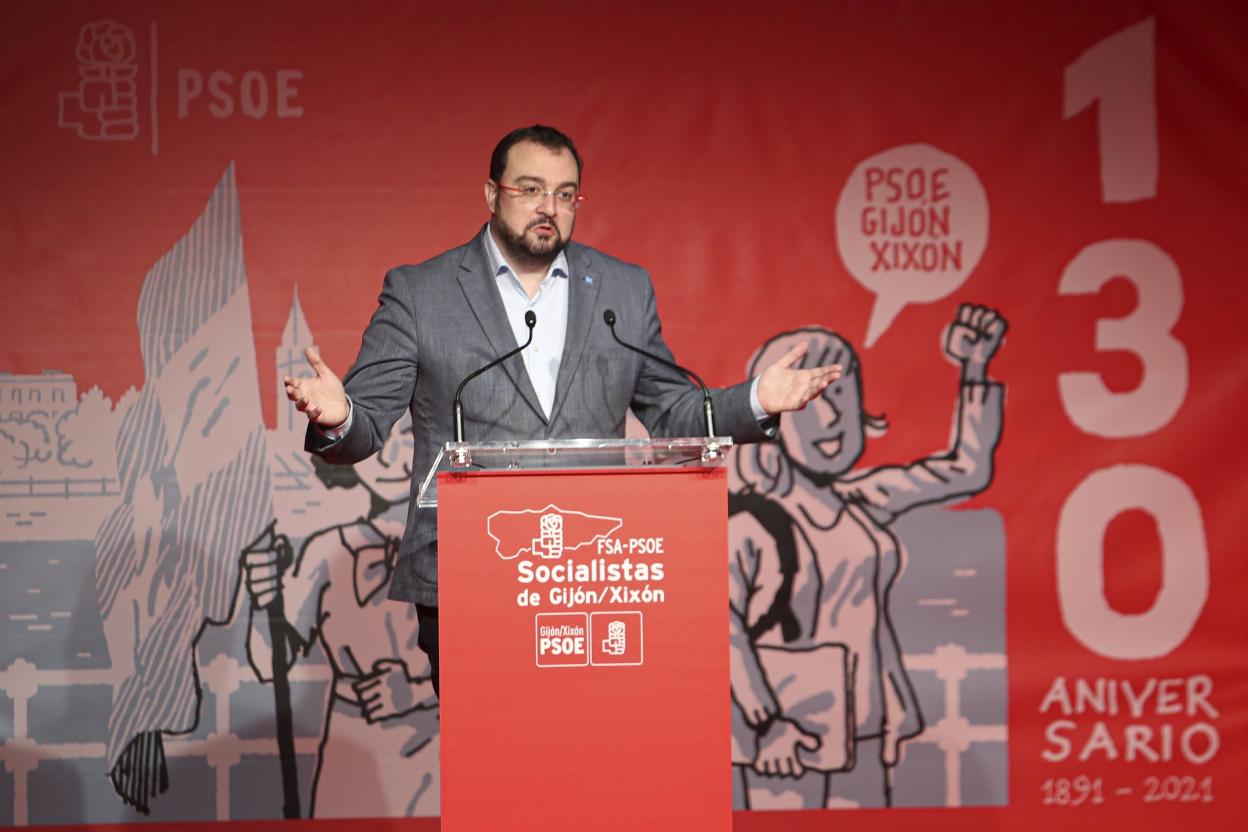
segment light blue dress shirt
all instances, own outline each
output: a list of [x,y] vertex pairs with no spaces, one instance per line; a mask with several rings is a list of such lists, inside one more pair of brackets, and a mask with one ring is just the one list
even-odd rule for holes
[[565,253],[560,252],[549,268],[535,295],[530,298],[516,275],[509,265],[487,226],[484,235],[487,257],[518,347],[528,339],[528,330],[524,320],[525,311],[531,310],[535,313],[537,322],[533,332],[533,341],[521,354],[530,380],[545,414],[549,418],[553,408],[556,386],[566,334],[569,296],[569,267]]

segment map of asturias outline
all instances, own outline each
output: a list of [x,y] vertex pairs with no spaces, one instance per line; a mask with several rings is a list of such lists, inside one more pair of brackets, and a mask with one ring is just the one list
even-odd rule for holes
[[[584,512],[564,510],[552,503],[541,509],[499,510],[488,516],[486,523],[486,533],[495,543],[495,551],[503,560],[511,560],[525,553],[546,558],[557,558],[565,551],[574,551],[594,544],[600,539],[608,538],[623,526],[622,518],[589,514]],[[557,547],[541,546],[543,535],[542,519],[551,516],[560,518],[562,545]]]

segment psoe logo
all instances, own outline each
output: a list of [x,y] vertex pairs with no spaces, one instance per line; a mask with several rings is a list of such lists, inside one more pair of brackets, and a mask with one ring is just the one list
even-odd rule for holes
[[[129,27],[108,18],[82,25],[75,50],[78,80],[75,89],[59,92],[57,127],[74,131],[79,139],[90,141],[132,141],[140,134],[139,57],[135,32]],[[301,119],[305,113],[299,98],[303,73],[301,69],[281,68],[269,71],[243,67],[182,67],[177,68],[177,118],[181,120],[209,116],[215,119],[245,119],[265,123],[273,119]],[[156,91],[159,73],[157,23],[152,21],[143,47],[148,61],[148,128],[153,156],[159,153],[160,116]]]
[[86,23],[80,30],[75,53],[78,65],[78,85],[74,90],[59,93],[58,127],[75,129],[79,138],[92,141],[127,141],[135,139],[139,132],[138,100],[136,79],[138,71],[136,42],[133,31],[124,25],[108,19]]
[[600,539],[607,539],[622,527],[624,521],[617,517],[594,515],[577,511],[565,510],[551,504],[539,509],[503,510],[493,512],[486,520],[486,534],[494,541],[496,553],[504,560],[511,560],[523,554],[549,559],[559,559],[564,553],[595,546]]
[[623,656],[627,647],[627,630],[625,622],[621,620],[613,620],[607,624],[607,636],[603,641],[601,648],[604,653],[614,656]]

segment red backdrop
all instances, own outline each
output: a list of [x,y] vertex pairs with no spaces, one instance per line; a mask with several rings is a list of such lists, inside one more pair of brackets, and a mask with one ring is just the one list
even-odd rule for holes
[[[348,368],[387,267],[421,260],[468,239],[487,218],[481,190],[491,146],[509,128],[541,120],[571,134],[586,160],[576,238],[648,267],[658,290],[667,338],[677,355],[719,385],[740,379],[753,350],[777,332],[813,323],[832,328],[859,345],[870,410],[897,415],[891,432],[869,444],[864,465],[916,458],[948,440],[948,410],[912,404],[949,395],[951,371],[936,346],[960,301],[997,308],[1011,325],[993,372],[1009,389],[993,487],[972,503],[1001,513],[1007,531],[1008,806],[870,813],[877,828],[1029,829],[1046,822],[1078,829],[1184,822],[1231,828],[1237,784],[1248,769],[1248,616],[1237,509],[1248,482],[1238,427],[1248,399],[1239,241],[1248,218],[1248,173],[1241,156],[1248,125],[1248,63],[1242,46],[1246,14],[1232,3],[659,3],[449,4],[181,4],[121,2],[10,5],[4,30],[0,266],[5,281],[0,369],[16,375],[59,369],[114,399],[145,380],[134,319],[145,272],[193,223],[226,166],[235,164],[256,353],[268,357],[279,346],[294,290],[329,365]],[[894,147],[922,143],[960,159],[982,183],[990,214],[985,251],[964,282],[941,297],[905,306],[885,331],[867,338],[875,294],[853,278],[837,243],[837,203],[861,161]],[[1059,586],[1058,528],[1065,504],[1089,475],[1120,465],[1144,466],[1191,490],[1206,551],[1190,535],[1167,551],[1165,529],[1173,518],[1128,507],[1109,524],[1103,543],[1104,600],[1111,611],[1145,618],[1163,596],[1170,562],[1195,622],[1160,654],[1130,659],[1087,632]],[[1215,712],[1108,719],[1118,743],[1126,722],[1182,728],[1200,719],[1215,727],[1221,743],[1205,762],[1108,759],[1045,761],[1055,711],[1041,706],[1056,677],[1145,681],[1208,675]],[[82,92],[76,48],[83,25],[108,18],[134,33],[135,102],[122,104],[115,140],[96,140],[97,122],[65,112],[61,94]],[[1058,291],[1064,273],[1083,249],[1110,240],[1140,240],[1136,249],[1108,248],[1103,288]],[[1098,373],[1110,392],[1152,391],[1123,410],[1105,397],[1063,403],[1059,379],[1080,371]],[[827,813],[738,813],[737,829],[816,829],[835,822]],[[1191,802],[1149,793],[1146,777],[1213,779]],[[1079,775],[1103,779],[1105,803],[1067,806],[1057,793]],[[1125,343],[1097,345],[1097,323],[1125,317],[1144,308]],[[274,367],[258,362],[265,421],[275,423]],[[1072,716],[1076,756],[1097,717]],[[1170,331],[1182,350],[1140,358]],[[1176,266],[1181,291],[1160,277],[1166,255]],[[424,828],[416,820],[379,822],[377,828]],[[1138,50],[1106,39],[1133,31]]]

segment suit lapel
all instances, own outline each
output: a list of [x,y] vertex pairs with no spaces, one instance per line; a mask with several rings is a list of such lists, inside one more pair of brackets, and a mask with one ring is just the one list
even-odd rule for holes
[[[459,282],[469,305],[496,357],[503,355],[519,346],[515,339],[496,285],[495,277],[489,273],[488,258],[484,255],[482,239],[478,237],[466,250],[460,264]],[[522,360],[517,357],[504,363],[499,369],[504,371],[536,414],[546,422],[545,416]],[[484,383],[483,377],[473,383]]]
[[570,271],[568,288],[569,302],[565,342],[556,384],[555,397],[550,420],[553,423],[562,406],[585,351],[585,347],[594,318],[601,278],[593,273],[591,257],[588,250],[581,246],[573,244],[566,249]]

